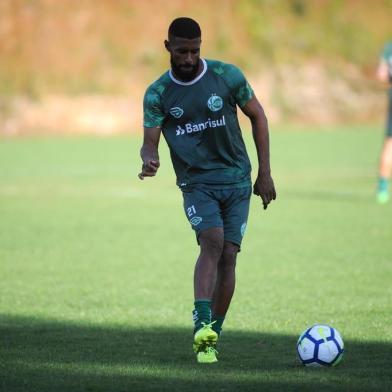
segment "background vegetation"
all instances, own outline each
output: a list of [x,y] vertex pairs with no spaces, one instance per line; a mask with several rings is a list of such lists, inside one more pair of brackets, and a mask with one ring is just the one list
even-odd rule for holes
[[273,0],[217,0],[213,2],[202,0],[197,2],[174,0],[169,1],[109,0],[60,1],[46,0],[1,0],[0,7],[0,94],[28,94],[35,96],[51,92],[81,93],[94,91],[105,93],[132,92],[135,84],[145,82],[167,68],[167,56],[162,45],[170,20],[180,15],[189,15],[199,20],[203,30],[204,55],[218,57],[238,63],[250,73],[258,73],[263,65],[269,67],[285,63],[297,66],[311,60],[317,60],[331,67],[337,64],[352,64],[366,74],[371,73],[385,40],[392,37],[390,18],[392,11],[392,0],[376,0],[371,2],[363,0]]
[[[203,31],[203,56],[238,64],[245,72],[266,108],[270,119],[274,122],[298,121],[311,123],[380,121],[385,108],[384,97],[374,75],[380,52],[386,40],[392,37],[390,18],[392,11],[392,0],[224,0],[209,1],[171,0],[115,0],[56,1],[52,0],[1,0],[0,5],[0,132],[8,134],[48,130],[54,133],[64,128],[73,131],[99,131],[104,123],[108,125],[102,132],[139,129],[142,110],[140,104],[146,86],[168,68],[168,57],[163,45],[169,23],[177,16],[190,15],[199,21]],[[75,120],[71,123],[67,117],[70,112]],[[120,103],[112,97],[123,97]],[[104,111],[109,118],[102,118]]]

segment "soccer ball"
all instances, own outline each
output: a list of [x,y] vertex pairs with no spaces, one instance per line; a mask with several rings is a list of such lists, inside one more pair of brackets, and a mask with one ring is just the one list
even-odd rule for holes
[[316,324],[304,331],[299,338],[297,344],[297,351],[300,361],[306,366],[334,366],[338,364],[342,358],[344,350],[344,344],[339,332],[335,329],[327,325]]

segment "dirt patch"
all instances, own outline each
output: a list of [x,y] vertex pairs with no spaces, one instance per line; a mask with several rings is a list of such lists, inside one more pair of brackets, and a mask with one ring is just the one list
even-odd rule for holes
[[131,97],[117,96],[85,95],[76,97],[62,96],[47,96],[38,101],[24,98],[16,98],[7,103],[7,110],[0,120],[1,134],[10,136],[27,134],[46,133],[52,134],[61,133],[78,133],[85,134],[89,133],[105,135],[114,133],[129,132],[135,132],[141,129],[142,122],[141,118],[142,108],[141,103]]

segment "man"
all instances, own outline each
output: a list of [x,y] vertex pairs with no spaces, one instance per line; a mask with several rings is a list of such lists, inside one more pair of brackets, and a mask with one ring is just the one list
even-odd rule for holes
[[268,123],[261,106],[240,70],[232,65],[200,58],[201,32],[198,23],[189,18],[177,18],[171,24],[164,45],[170,54],[171,69],[165,73],[147,89],[144,99],[144,141],[141,149],[142,169],[139,178],[155,176],[159,167],[158,144],[162,132],[168,144],[174,169],[177,177],[177,183],[183,195],[185,213],[196,235],[200,250],[194,272],[194,338],[193,347],[199,363],[217,362],[215,347],[234,292],[236,259],[246,227],[251,193],[250,163],[242,137],[237,117],[237,104],[250,119],[259,162],[259,169],[253,192],[261,197],[265,209],[276,196],[274,185],[270,172]]
[[379,177],[377,199],[379,203],[386,203],[390,198],[388,187],[388,183],[391,175],[392,163],[392,41],[385,45],[378,67],[377,74],[379,80],[384,83],[389,83],[389,90],[388,94],[389,98],[388,107],[388,111],[386,128],[385,137],[380,159],[379,172]]

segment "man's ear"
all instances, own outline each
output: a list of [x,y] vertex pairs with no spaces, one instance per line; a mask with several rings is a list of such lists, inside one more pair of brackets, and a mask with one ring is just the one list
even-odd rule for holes
[[170,44],[168,40],[165,40],[164,43],[164,45],[167,51],[170,51]]

